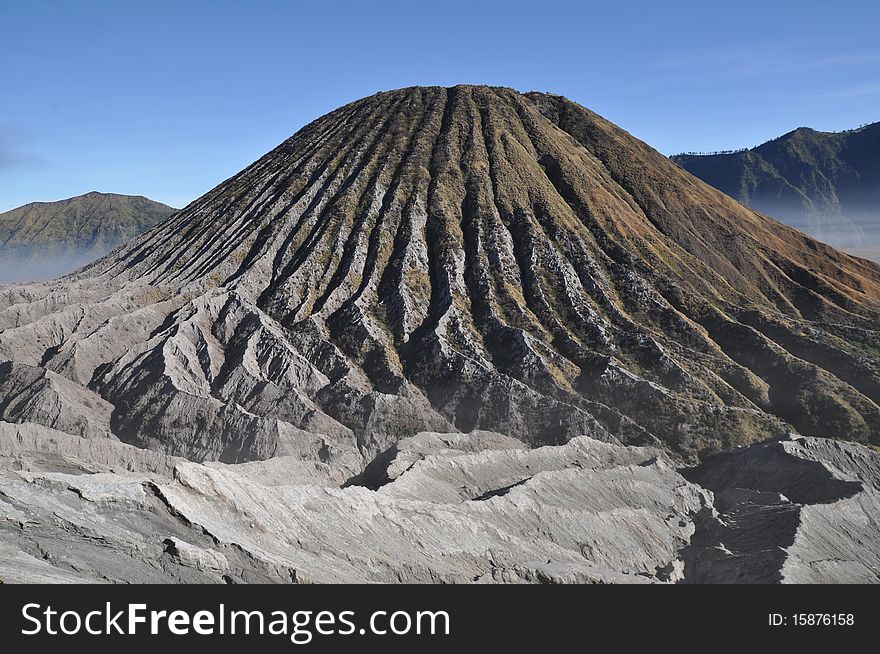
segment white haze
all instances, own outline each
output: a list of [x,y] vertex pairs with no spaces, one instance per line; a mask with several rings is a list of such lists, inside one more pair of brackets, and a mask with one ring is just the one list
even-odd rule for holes
[[47,280],[63,276],[76,270],[90,263],[105,254],[109,250],[97,250],[91,248],[87,250],[58,253],[37,252],[29,254],[18,252],[11,254],[0,252],[0,284]]

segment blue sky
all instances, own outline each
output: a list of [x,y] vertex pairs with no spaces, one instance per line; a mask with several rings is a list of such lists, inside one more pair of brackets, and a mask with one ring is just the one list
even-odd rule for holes
[[802,125],[834,131],[880,120],[880,2],[838,0],[816,7],[804,1],[674,2],[491,2],[446,0],[442,2],[240,1],[0,1],[0,212],[30,201],[59,199],[93,190],[144,195],[181,207],[263,154],[311,120],[340,105],[381,90],[419,84],[483,83],[562,93],[607,117],[665,153],[752,146]]

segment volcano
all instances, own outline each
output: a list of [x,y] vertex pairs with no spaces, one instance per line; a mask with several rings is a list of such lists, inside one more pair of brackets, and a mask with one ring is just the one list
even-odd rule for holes
[[614,443],[660,446],[683,461],[792,432],[880,445],[880,266],[851,257],[744,207],[701,182],[640,141],[595,114],[560,96],[479,86],[411,88],[381,93],[342,107],[306,126],[276,149],[167,220],[69,279],[39,285],[3,287],[0,293],[0,347],[7,389],[6,420],[33,420],[76,433],[102,432],[134,445],[196,460],[246,461],[293,453],[315,460],[367,460],[416,432],[497,431],[534,445],[560,444],[579,434]]
[[407,88],[353,102],[311,123],[257,162],[135,239],[64,280],[0,287],[0,507],[0,581],[248,582],[253,581],[608,582],[877,581],[880,568],[880,455],[869,446],[880,446],[880,266],[835,250],[732,200],[598,115],[560,96],[478,86]]

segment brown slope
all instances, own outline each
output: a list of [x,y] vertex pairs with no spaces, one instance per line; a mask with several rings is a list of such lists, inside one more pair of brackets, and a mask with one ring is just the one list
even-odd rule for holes
[[[560,96],[530,93],[530,97],[544,114],[600,159],[614,178],[662,233],[715,270],[725,275],[732,286],[750,298],[757,289],[771,304],[778,295],[771,287],[781,288],[792,295],[790,282],[779,279],[776,267],[801,286],[822,288],[825,300],[833,300],[840,307],[862,313],[860,307],[876,312],[879,287],[877,266],[861,261],[810,238],[796,230],[744,208],[726,196],[672,164],[658,152],[592,112]],[[698,279],[712,281],[717,289],[717,279],[708,276],[704,266],[698,270]],[[678,269],[679,276],[688,277],[688,272]],[[712,292],[712,286],[699,290]]]
[[[536,443],[559,442],[584,432],[610,441],[659,442],[687,459],[723,446],[758,440],[790,430],[880,444],[880,267],[846,255],[747,209],[681,170],[657,152],[586,109],[557,96],[486,87],[406,88],[354,102],[312,123],[269,154],[64,287],[8,291],[1,318],[16,332],[0,335],[0,352],[14,359],[13,346],[36,331],[47,341],[26,356],[92,387],[116,407],[112,425],[121,438],[197,458],[248,459],[296,449],[294,428],[333,436],[320,455],[350,447],[350,437],[368,455],[417,430],[493,429]],[[107,325],[132,321],[118,306],[137,306],[149,328],[113,330]],[[92,296],[75,320],[58,306],[82,295],[87,285]],[[109,338],[128,339],[124,346],[107,346]],[[97,279],[108,291],[94,296]]]

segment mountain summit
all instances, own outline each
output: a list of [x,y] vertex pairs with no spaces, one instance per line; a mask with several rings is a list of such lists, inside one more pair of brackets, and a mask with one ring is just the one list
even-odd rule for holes
[[497,431],[534,445],[559,444],[584,434],[607,442],[657,445],[688,462],[725,447],[796,433],[880,444],[880,266],[853,258],[746,208],[591,111],[559,96],[479,86],[404,88],[353,102],[313,122],[252,165],[106,258],[60,283],[0,288],[0,355],[7,360],[0,382],[21,401],[4,407],[6,421],[32,421],[75,434],[97,433],[195,460],[248,461],[284,454],[358,471],[364,462],[416,432]]

